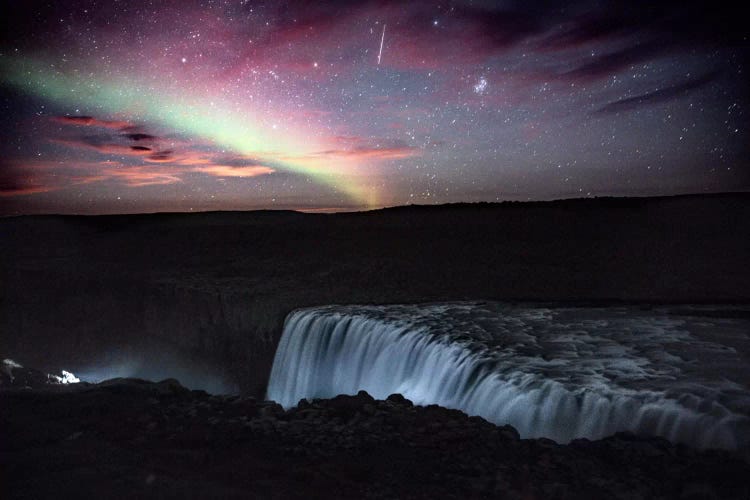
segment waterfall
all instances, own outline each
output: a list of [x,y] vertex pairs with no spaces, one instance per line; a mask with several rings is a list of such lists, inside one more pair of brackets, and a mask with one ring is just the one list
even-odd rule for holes
[[[275,358],[268,388],[268,397],[290,408],[301,399],[324,398],[365,390],[380,400],[398,392],[419,405],[436,404],[480,416],[497,424],[512,424],[524,438],[547,437],[564,444],[575,438],[597,439],[622,431],[658,436],[699,447],[739,448],[749,445],[750,418],[726,406],[710,384],[688,380],[674,366],[677,358],[653,349],[654,338],[672,338],[676,333],[652,318],[641,340],[650,358],[624,343],[622,334],[616,343],[605,334],[618,328],[603,328],[602,339],[591,337],[597,323],[588,319],[575,325],[588,325],[587,332],[573,331],[563,318],[548,318],[536,311],[520,311],[521,321],[502,309],[492,324],[486,308],[450,309],[436,307],[424,309],[389,309],[362,306],[320,308],[295,311],[287,318]],[[747,402],[750,392],[735,384],[732,390]],[[685,344],[716,350],[707,343],[691,342],[683,334]],[[515,326],[521,332],[509,341],[505,334]],[[500,331],[487,338],[487,327]],[[456,320],[456,310],[466,313]]]

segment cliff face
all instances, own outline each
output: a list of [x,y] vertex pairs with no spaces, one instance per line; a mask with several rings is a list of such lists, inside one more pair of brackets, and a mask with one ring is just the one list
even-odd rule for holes
[[[743,235],[750,234],[750,195],[740,194],[652,199],[586,200],[546,203],[398,208],[367,213],[324,215],[275,212],[172,214],[91,217],[53,216],[7,218],[0,221],[0,353],[50,371],[82,368],[140,350],[169,350],[189,361],[194,358],[217,367],[249,394],[262,395],[285,316],[294,308],[337,303],[388,303],[451,300],[614,300],[692,302],[750,301],[749,243]],[[160,363],[152,355],[144,363]]]
[[160,339],[176,350],[197,357],[206,358],[229,379],[237,383],[242,391],[257,396],[263,396],[266,382],[289,303],[281,300],[254,295],[251,282],[246,284],[239,280],[228,283],[214,282],[187,285],[170,280],[157,283],[147,294],[144,301],[144,333],[147,337]]

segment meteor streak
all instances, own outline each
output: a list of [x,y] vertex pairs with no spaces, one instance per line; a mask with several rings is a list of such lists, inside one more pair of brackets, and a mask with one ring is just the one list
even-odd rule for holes
[[385,31],[387,25],[385,24],[384,24],[382,33],[381,38],[380,46],[378,56],[378,60],[377,64],[380,65],[383,47]]

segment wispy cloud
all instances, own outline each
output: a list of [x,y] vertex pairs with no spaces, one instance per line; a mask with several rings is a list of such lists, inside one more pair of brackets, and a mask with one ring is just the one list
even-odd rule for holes
[[172,184],[182,182],[180,174],[185,173],[178,169],[170,168],[155,168],[148,166],[130,166],[115,162],[77,162],[69,164],[56,162],[36,161],[15,164],[13,174],[0,177],[0,196],[18,196],[55,191],[77,185],[82,185],[108,181],[134,188],[148,186]]
[[117,120],[104,120],[89,116],[56,116],[51,119],[55,121],[67,125],[98,127],[120,130],[133,126],[130,122]]
[[103,136],[89,136],[75,139],[53,139],[52,142],[71,148],[99,152],[105,159],[98,161],[83,160],[53,161],[36,159],[5,161],[0,167],[0,196],[22,196],[55,191],[78,185],[107,182],[133,188],[181,183],[186,174],[203,175],[213,178],[249,178],[272,174],[276,169],[258,162],[257,158],[184,148],[180,151],[164,150],[155,151],[146,146],[108,143],[111,137]]
[[[87,171],[98,171],[91,176],[97,180],[113,179],[129,186],[136,187],[180,182],[182,173],[193,172],[218,177],[244,178],[270,174],[276,171],[253,158],[241,155],[229,155],[202,149],[203,145],[197,146],[192,142],[166,139],[154,134],[143,132],[144,127],[125,122],[118,122],[99,119],[89,116],[76,116],[74,117],[55,117],[54,120],[67,125],[79,126],[102,127],[126,132],[118,134],[102,133],[51,139],[51,142],[71,148],[98,152],[109,159],[102,162],[88,165]],[[150,165],[123,165],[119,160],[127,157],[136,157]],[[103,174],[98,173],[102,165],[107,167]]]
[[316,152],[313,156],[322,157],[335,157],[364,160],[368,159],[383,160],[399,159],[417,156],[421,154],[421,149],[407,144],[406,142],[396,139],[375,139],[356,136],[333,136],[329,142],[336,147],[330,149]]
[[596,111],[597,114],[609,114],[628,111],[666,101],[679,97],[689,92],[708,85],[718,77],[719,72],[712,72],[705,75],[657,90],[652,92],[631,97],[608,103]]
[[155,169],[150,166],[136,166],[134,167],[124,167],[111,169],[107,171],[108,177],[116,181],[120,181],[127,186],[132,187],[137,187],[172,184],[182,182],[179,169]]
[[82,139],[52,139],[51,142],[71,148],[92,150],[107,155],[132,156],[145,156],[150,155],[152,150],[150,148],[139,146],[132,146],[125,144],[101,143],[101,144],[81,138]]
[[239,178],[254,177],[274,173],[275,170],[269,167],[261,165],[253,165],[238,167],[239,166],[221,165],[206,165],[208,166],[194,167],[194,171],[217,177],[241,177]]
[[588,81],[600,78],[608,77],[617,72],[631,65],[648,59],[656,55],[665,49],[665,44],[661,42],[653,41],[630,46],[624,49],[608,53],[594,58],[590,61],[562,75],[568,78]]

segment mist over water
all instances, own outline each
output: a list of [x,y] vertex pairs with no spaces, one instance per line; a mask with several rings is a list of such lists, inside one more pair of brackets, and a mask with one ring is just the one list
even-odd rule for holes
[[156,382],[170,378],[176,379],[185,387],[196,390],[203,390],[212,394],[231,394],[240,392],[238,387],[222,374],[219,367],[172,349],[161,346],[140,346],[112,350],[95,363],[83,366],[74,373],[85,382],[95,383],[114,378],[137,378]]
[[622,430],[658,436],[699,447],[747,448],[750,444],[750,309],[689,306],[654,308],[622,307],[557,308],[493,303],[457,303],[415,306],[331,306],[296,311],[288,317],[275,359],[268,388],[268,397],[289,408],[303,398],[323,398],[365,390],[380,399],[399,392],[417,404],[438,404],[481,416],[497,424],[512,424],[523,437],[546,437],[564,443],[576,438],[598,439]]

